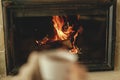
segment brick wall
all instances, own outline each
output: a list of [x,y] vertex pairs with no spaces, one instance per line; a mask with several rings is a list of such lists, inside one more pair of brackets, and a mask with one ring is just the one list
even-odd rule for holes
[[[117,3],[117,16],[116,14],[117,18],[116,25],[117,23],[116,40],[117,40],[116,43],[116,48],[115,63],[115,70],[113,71],[97,72],[92,72],[88,74],[88,78],[90,78],[87,80],[120,80],[120,0],[118,0]],[[2,18],[1,7],[1,3],[0,4],[0,80],[6,80],[5,73],[6,75],[5,71],[6,73],[5,62],[5,53],[4,50],[5,52],[4,47],[4,41],[3,26]],[[2,1],[0,0],[0,2]]]

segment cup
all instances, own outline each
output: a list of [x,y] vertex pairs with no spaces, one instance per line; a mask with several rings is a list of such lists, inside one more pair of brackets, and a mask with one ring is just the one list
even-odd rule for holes
[[42,52],[42,54],[39,59],[39,62],[40,72],[42,76],[43,80],[66,80],[67,78],[67,76],[69,68],[73,62],[74,63],[76,60],[77,62],[77,56],[75,54],[71,54],[70,52],[63,50],[54,50],[52,51]]

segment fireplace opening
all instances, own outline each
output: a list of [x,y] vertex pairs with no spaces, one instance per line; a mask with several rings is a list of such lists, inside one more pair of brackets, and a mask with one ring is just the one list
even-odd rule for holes
[[[71,51],[76,48],[77,52],[73,53],[74,54],[78,56],[79,58],[78,62],[86,65],[90,71],[113,70],[114,66],[113,62],[114,60],[114,54],[115,32],[115,2],[108,3],[102,4],[104,5],[99,5],[95,3],[89,4],[88,3],[83,5],[84,4],[78,3],[73,3],[67,4],[67,2],[65,6],[61,6],[65,4],[66,3],[53,3],[34,4],[33,3],[29,4],[28,3],[23,5],[23,3],[18,4],[14,4],[10,2],[5,2],[3,6],[4,16],[4,25],[6,49],[6,58],[7,70],[7,74],[16,74],[20,66],[24,64],[26,62],[29,55],[32,51],[40,51],[46,48],[47,49],[54,49],[60,47],[67,47],[68,50]],[[59,30],[59,27],[62,32],[57,32],[56,26],[56,24]],[[62,34],[62,37],[59,36]],[[57,19],[58,21],[55,20]],[[58,34],[61,33],[60,35]]]
[[[75,28],[78,29],[80,25],[83,29],[82,33],[79,33],[77,37],[75,42],[76,46],[80,49],[80,52],[77,53],[80,57],[81,55],[80,59],[84,61],[83,62],[87,63],[91,62],[98,63],[103,63],[105,58],[106,52],[105,54],[106,40],[106,31],[105,24],[106,24],[104,16],[90,16],[81,16],[81,18],[84,17],[76,22],[76,15],[72,16],[69,16],[69,26],[70,24],[72,25],[74,24],[73,28],[75,32]],[[39,17],[19,17],[15,18],[15,25],[16,25],[14,29],[14,43],[15,53],[18,53],[15,56],[16,60],[15,60],[17,65],[18,62],[19,64],[23,61],[20,61],[26,59],[27,55],[33,50],[36,49],[40,49],[36,47],[41,45],[39,44],[37,44],[36,41],[42,41],[43,38],[47,36],[52,37],[55,33],[54,34],[54,29],[53,25],[52,16],[43,16]],[[67,39],[72,39],[73,36],[72,36],[69,38]],[[85,56],[87,58],[84,58]],[[50,41],[53,42],[55,41]],[[90,18],[92,17],[92,19]],[[83,55],[84,57],[82,57]],[[49,41],[48,42],[49,44]],[[47,42],[46,43],[47,45]]]

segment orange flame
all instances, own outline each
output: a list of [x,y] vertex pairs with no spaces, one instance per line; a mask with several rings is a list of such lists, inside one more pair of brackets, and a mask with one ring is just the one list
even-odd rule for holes
[[53,19],[52,20],[54,24],[54,28],[56,31],[56,33],[54,37],[54,40],[65,40],[69,38],[71,32],[72,33],[73,32],[72,28],[73,27],[68,25],[67,24],[68,28],[67,30],[63,31],[63,27],[65,23],[64,24],[64,19],[61,17],[57,16],[53,16]]
[[[43,38],[43,39],[41,42],[40,40],[40,44],[46,44],[49,40],[53,42],[53,41],[62,40],[66,40],[71,38],[71,34],[76,31],[73,30],[73,26],[71,26],[70,27],[69,22],[65,22],[63,18],[64,17],[58,16],[53,16],[53,20],[52,18],[55,33],[52,39],[51,39],[47,37]],[[69,51],[73,53],[78,53],[79,49],[79,47],[78,49],[76,45],[75,47],[75,42],[77,37],[79,33],[82,33],[83,29],[81,26],[79,28],[73,37],[73,42],[71,42],[72,44],[72,49]],[[39,41],[36,41],[36,43],[39,43]],[[78,19],[78,21],[80,17],[79,15]],[[65,29],[62,28],[66,27],[65,28]],[[67,23],[66,25],[64,24]]]
[[81,25],[74,36],[74,39],[72,43],[73,48],[69,51],[73,53],[78,53],[79,49],[76,45],[75,47],[75,42],[77,38],[78,34],[83,32],[83,27],[82,29]]

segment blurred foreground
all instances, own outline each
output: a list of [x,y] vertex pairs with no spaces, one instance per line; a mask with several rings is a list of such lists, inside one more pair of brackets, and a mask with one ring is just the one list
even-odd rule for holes
[[[87,72],[86,68],[82,65],[76,63],[76,61],[69,61],[65,63],[64,62],[62,58],[62,60],[57,58],[58,57],[54,56],[55,58],[56,59],[48,60],[47,61],[47,57],[45,60],[45,57],[43,61],[44,63],[40,63],[41,59],[42,60],[43,54],[50,54],[50,53],[52,54],[52,51],[48,52],[50,51],[44,51],[42,52],[32,52],[30,56],[29,57],[28,62],[21,67],[17,76],[15,76],[10,80],[54,80],[52,79],[57,80],[55,79],[59,80],[63,80],[63,78],[61,78],[61,76],[65,76],[64,77],[64,80],[87,80]],[[65,51],[61,51],[57,50],[60,56],[65,54],[67,53],[61,53],[59,52],[63,52]],[[43,79],[43,77],[48,77],[50,76],[51,79]],[[51,69],[53,68],[50,66],[54,66],[56,68]],[[57,52],[55,51],[53,51],[53,53],[55,53]],[[69,66],[65,65],[69,63]],[[45,63],[45,61],[46,59],[47,63]],[[64,73],[68,73],[64,75],[63,75]],[[51,78],[51,76],[52,76],[54,77]],[[42,65],[44,66],[39,66]],[[52,55],[53,56],[55,54]],[[64,58],[66,58],[65,56]],[[56,77],[58,78],[55,78]]]

